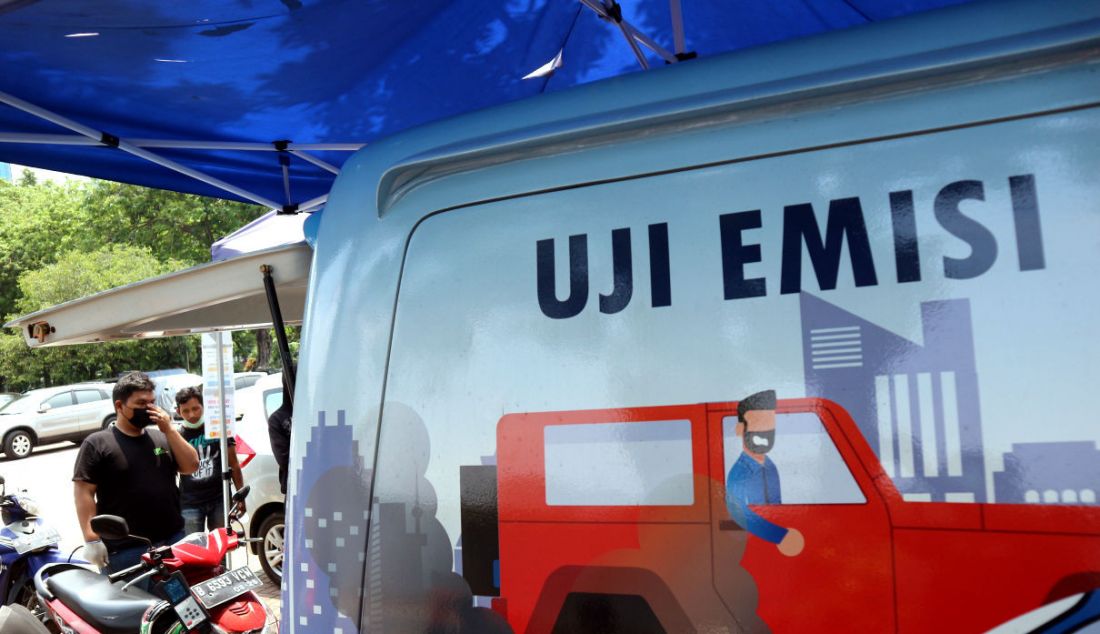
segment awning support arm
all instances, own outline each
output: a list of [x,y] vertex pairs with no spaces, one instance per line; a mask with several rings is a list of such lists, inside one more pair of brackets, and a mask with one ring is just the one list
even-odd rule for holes
[[260,266],[267,299],[278,344],[283,367],[283,376],[290,391],[283,395],[293,406],[293,396],[296,380],[296,373],[290,351],[284,323],[272,274],[273,266],[266,264]]

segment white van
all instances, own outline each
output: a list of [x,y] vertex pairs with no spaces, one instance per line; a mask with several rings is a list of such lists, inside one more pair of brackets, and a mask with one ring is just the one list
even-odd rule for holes
[[[305,322],[295,404],[282,627],[288,632],[553,631],[983,631],[1022,613],[1100,586],[1100,430],[1088,396],[1100,381],[1100,286],[1100,4],[1012,2],[952,9],[628,76],[432,124],[367,147],[345,165],[326,207],[315,244],[263,252],[112,292],[16,320],[34,346],[268,323],[257,265],[272,264],[287,319]],[[122,324],[113,306],[155,306],[161,311]],[[748,451],[745,431],[775,451]],[[160,293],[165,303],[133,301],[141,292]],[[193,285],[194,292],[163,292],[167,284]],[[198,293],[202,309],[175,304]]]

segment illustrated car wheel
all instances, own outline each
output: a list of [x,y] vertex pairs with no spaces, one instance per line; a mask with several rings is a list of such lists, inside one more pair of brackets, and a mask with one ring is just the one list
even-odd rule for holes
[[7,456],[12,459],[19,459],[27,457],[32,451],[34,444],[34,440],[30,433],[24,430],[17,430],[8,434],[4,440],[4,451]]
[[260,526],[259,535],[262,539],[260,556],[260,562],[264,572],[271,581],[277,585],[281,584],[284,556],[285,526],[284,513],[278,512],[267,517]]
[[112,414],[105,418],[103,424],[102,429],[107,429],[113,423],[117,420],[117,415]]

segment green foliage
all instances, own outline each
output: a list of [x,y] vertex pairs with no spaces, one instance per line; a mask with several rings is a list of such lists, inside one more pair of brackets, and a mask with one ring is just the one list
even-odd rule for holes
[[178,259],[190,266],[210,260],[210,244],[258,217],[264,210],[255,206],[217,199],[146,188],[105,181],[95,181],[88,191],[85,203],[91,212],[87,219],[89,231],[107,243],[126,244],[148,247],[157,257]]
[[[110,288],[209,261],[209,244],[259,216],[264,210],[254,206],[103,181],[64,184],[38,183],[28,171],[16,185],[0,181],[0,315],[14,317]],[[19,333],[10,332],[0,335],[0,389],[19,390],[115,376],[124,370],[198,366],[200,357],[198,337],[183,337],[29,350]],[[242,332],[234,338],[255,348],[256,335]]]
[[[197,338],[189,337],[182,341],[169,339],[138,342],[132,341],[30,350],[19,333],[3,334],[0,344],[0,373],[7,384],[18,389],[27,389],[34,386],[69,383],[96,378],[110,378],[129,369],[148,369],[177,364],[198,354]],[[90,252],[72,251],[65,254],[56,262],[23,274],[19,279],[20,296],[16,305],[18,314],[28,313],[114,287],[182,268],[184,264],[178,260],[159,260],[146,248],[115,245]]]
[[82,209],[83,189],[79,185],[58,186],[51,183],[40,185],[12,185],[0,180],[0,315],[7,315],[13,310],[18,296],[18,278],[22,273],[39,268],[54,261],[60,254],[73,250],[85,250],[90,246],[88,237],[82,236],[81,220],[86,212]]

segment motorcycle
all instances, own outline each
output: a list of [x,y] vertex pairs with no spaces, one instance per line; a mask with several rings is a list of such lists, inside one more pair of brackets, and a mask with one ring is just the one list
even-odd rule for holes
[[[213,529],[205,533],[194,533],[169,546],[154,547],[147,539],[130,534],[125,519],[110,515],[100,515],[91,519],[92,530],[107,540],[131,539],[145,542],[150,547],[137,565],[105,576],[80,566],[57,564],[43,567],[34,578],[37,595],[60,631],[81,634],[180,634],[191,632],[211,632],[217,634],[268,634],[268,612],[262,601],[252,590],[264,584],[248,567],[228,571],[222,564],[228,553],[244,544],[243,534],[229,528]],[[233,496],[228,526],[239,518],[239,505],[250,489],[246,485]],[[152,592],[137,586],[147,580],[152,582]]]
[[[41,620],[46,621],[46,611],[38,600],[33,583],[34,575],[44,566],[56,563],[73,563],[72,559],[63,555],[58,548],[60,538],[56,529],[40,518],[37,505],[25,492],[7,494],[5,479],[0,475],[0,519],[2,523],[0,530],[0,591],[3,604],[21,605]],[[76,563],[86,563],[78,559]]]

